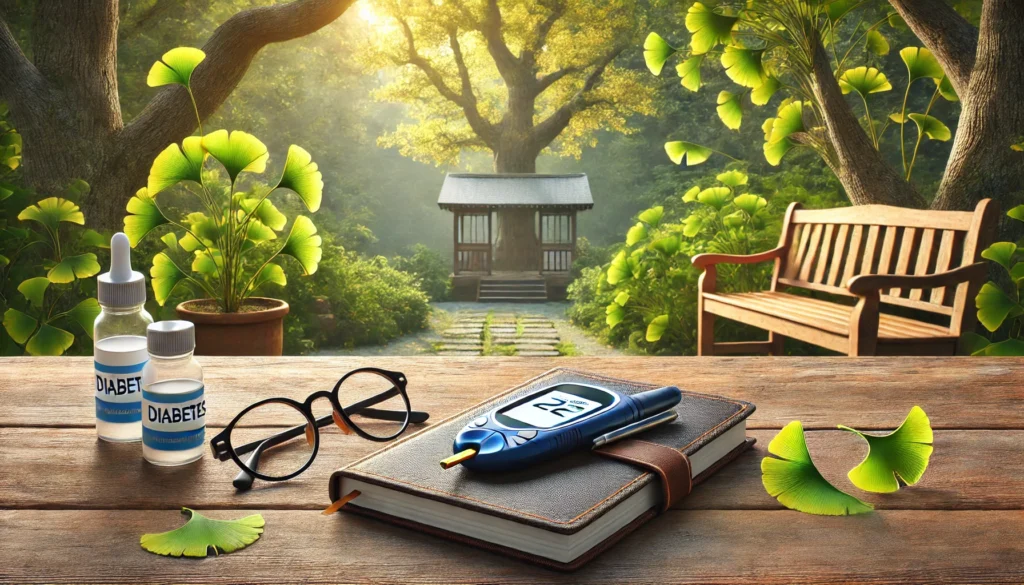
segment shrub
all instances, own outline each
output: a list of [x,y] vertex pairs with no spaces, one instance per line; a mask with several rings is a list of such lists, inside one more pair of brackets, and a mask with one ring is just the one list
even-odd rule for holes
[[308,278],[293,280],[282,296],[293,307],[284,347],[287,353],[306,353],[323,345],[350,347],[371,344],[383,344],[397,337],[426,327],[430,310],[427,295],[420,289],[417,277],[394,267],[383,257],[364,258],[339,246],[325,246],[325,259],[320,262],[317,273]]
[[399,270],[410,273],[417,277],[421,290],[426,293],[431,301],[442,301],[449,300],[451,295],[450,264],[438,252],[422,244],[417,244],[408,248],[408,255],[395,257],[393,261],[394,267]]

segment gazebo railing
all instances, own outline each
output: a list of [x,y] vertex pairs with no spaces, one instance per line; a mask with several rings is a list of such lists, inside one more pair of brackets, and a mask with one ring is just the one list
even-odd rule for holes
[[455,246],[455,263],[454,270],[455,274],[467,272],[491,274],[491,244],[469,244],[457,243]]
[[540,273],[556,273],[571,272],[573,257],[573,244],[541,244]]

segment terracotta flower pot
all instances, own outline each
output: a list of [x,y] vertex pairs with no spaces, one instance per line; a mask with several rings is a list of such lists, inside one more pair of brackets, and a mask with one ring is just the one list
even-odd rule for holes
[[181,303],[175,308],[179,318],[195,323],[196,355],[266,356],[281,356],[283,348],[283,320],[289,311],[289,305],[282,300],[259,297],[252,297],[246,301],[245,311],[236,313],[224,313],[211,311],[218,305],[211,299],[197,299]]

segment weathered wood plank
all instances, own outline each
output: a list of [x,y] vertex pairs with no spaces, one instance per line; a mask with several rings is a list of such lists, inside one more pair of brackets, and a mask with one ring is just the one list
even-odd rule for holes
[[[283,396],[302,399],[315,390],[330,389],[337,378],[354,367],[372,365],[404,372],[409,378],[409,394],[414,408],[430,412],[433,420],[441,420],[553,367],[568,367],[659,384],[677,384],[684,388],[750,401],[759,407],[749,422],[751,428],[779,428],[797,418],[808,428],[832,428],[837,422],[871,430],[917,403],[929,413],[935,428],[1024,428],[1024,386],[1024,358],[853,358],[792,357],[773,359],[743,357],[689,358],[685,357],[461,358],[435,357],[324,357],[246,358],[199,358],[205,367],[209,414],[208,425],[225,426],[243,407],[266,397]],[[92,384],[92,363],[90,358],[0,358],[0,426],[76,427],[91,428],[95,420]]]
[[[381,448],[378,444],[335,432],[323,436],[317,460],[308,471],[291,481],[274,484],[259,482],[250,492],[236,493],[230,482],[239,469],[231,462],[219,462],[208,455],[198,463],[179,468],[159,468],[142,462],[139,444],[113,444],[98,442],[86,429],[8,429],[0,430],[0,442],[6,446],[0,465],[0,508],[141,509],[176,509],[181,505],[211,509],[243,507],[318,510],[328,506],[327,483],[331,471]],[[863,459],[867,445],[851,433],[832,430],[807,432],[808,447],[817,466],[831,482],[885,509],[1024,509],[1024,431],[937,431],[931,465],[920,484],[889,495],[863,494],[851,486],[845,474]],[[760,482],[760,463],[776,430],[752,430],[747,433],[758,440],[756,447],[716,474],[681,503],[681,507],[693,509],[782,509],[778,502],[767,495]],[[899,423],[900,412],[889,418],[894,426]]]
[[[145,552],[138,544],[140,534],[170,529],[181,524],[181,515],[172,511],[0,511],[0,581],[7,583],[204,583],[481,583],[765,583],[1016,583],[1024,579],[1024,511],[883,511],[856,517],[816,517],[788,511],[671,511],[655,519],[574,574],[562,574],[374,520],[343,513],[326,518],[313,511],[263,511],[267,529],[259,542],[242,551],[203,560],[166,558]],[[211,512],[217,518],[237,517],[253,511]],[[60,554],[46,554],[58,543]]]

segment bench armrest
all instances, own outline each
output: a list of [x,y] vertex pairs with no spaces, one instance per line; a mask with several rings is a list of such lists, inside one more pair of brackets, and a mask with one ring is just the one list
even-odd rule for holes
[[763,262],[773,260],[781,256],[785,252],[785,248],[780,247],[759,253],[750,255],[739,255],[708,253],[698,254],[691,259],[693,266],[699,269],[703,269],[709,266],[722,263],[733,264],[749,264]]
[[893,288],[924,289],[945,287],[985,278],[988,272],[988,264],[979,262],[948,271],[929,275],[879,275],[871,274],[855,276],[848,281],[847,287],[852,294],[863,295],[873,292]]

